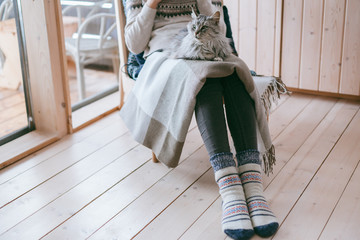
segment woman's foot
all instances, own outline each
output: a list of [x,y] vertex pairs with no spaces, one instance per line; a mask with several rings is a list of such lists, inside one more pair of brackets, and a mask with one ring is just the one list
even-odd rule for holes
[[239,175],[243,186],[247,204],[249,211],[250,216],[253,227],[256,234],[262,237],[269,237],[275,234],[279,226],[278,221],[270,209],[268,204],[264,196],[262,183],[261,176],[261,168],[259,164],[253,163],[250,163],[239,166]]
[[213,155],[210,159],[212,165],[215,173],[215,179],[219,187],[219,191],[223,200],[222,207],[223,212],[222,223],[222,228],[225,234],[236,240],[249,239],[255,234],[250,219],[243,189],[233,157],[232,153],[221,153]]

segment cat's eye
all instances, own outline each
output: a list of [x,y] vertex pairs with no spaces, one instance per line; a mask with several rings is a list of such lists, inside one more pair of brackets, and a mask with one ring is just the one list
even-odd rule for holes
[[201,29],[201,31],[204,31],[208,29],[208,27],[207,26],[203,26]]

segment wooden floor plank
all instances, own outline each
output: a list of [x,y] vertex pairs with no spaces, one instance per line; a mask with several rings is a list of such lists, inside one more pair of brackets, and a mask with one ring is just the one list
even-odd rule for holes
[[[98,229],[116,214],[128,206],[128,205],[159,180],[172,170],[160,164],[156,164],[149,162],[143,166],[136,170],[132,174],[121,181],[117,183],[119,176],[119,170],[115,170],[125,167],[120,165],[109,167],[110,169],[99,174],[103,174],[109,178],[112,176],[115,185],[105,193],[80,212],[73,216],[60,226],[55,229],[44,238],[48,239],[67,238],[84,239]],[[184,150],[181,157],[181,162],[182,162],[196,151],[201,145],[200,137],[197,129],[193,129],[189,134],[190,139],[185,143]],[[72,192],[63,197],[70,202],[81,189],[76,188]],[[134,153],[125,160],[130,162],[134,158],[144,158],[143,154]]]
[[[149,240],[152,239],[157,240],[162,238],[165,236],[169,239],[178,239],[191,225],[211,204],[219,196],[217,183],[215,183],[213,170],[209,169],[201,178],[192,185],[177,199],[155,219],[141,232],[133,239]],[[176,224],[168,219],[176,219]]]
[[329,98],[315,97],[296,117],[293,121],[290,122],[277,138],[275,138],[273,142],[276,150],[276,155],[277,161],[272,174],[263,177],[264,186],[266,185],[280,172],[282,168],[296,152],[306,140],[315,128],[319,125],[322,120],[328,113],[333,107],[337,100]]
[[208,158],[205,148],[203,147],[197,151],[186,161],[181,164],[164,177],[136,200],[129,206],[119,213],[108,223],[92,235],[89,239],[108,239],[114,236],[116,236],[121,239],[130,239],[136,235],[140,231],[160,213],[170,205],[175,200],[192,184],[211,167]]
[[12,96],[17,94],[16,91],[5,88],[0,87],[0,102],[5,99]]
[[[119,239],[228,239],[221,230],[221,201],[205,149],[193,117],[181,158],[181,163],[176,169],[170,169],[160,164],[154,164],[149,160],[151,151],[139,145],[133,149],[131,143],[137,144],[127,135],[111,133],[116,129],[125,133],[127,128],[122,129],[118,114],[115,113],[104,118],[104,123],[100,124],[96,123],[89,126],[10,167],[0,171],[0,202],[10,194],[10,203],[0,208],[0,229],[11,229],[0,236],[0,239],[37,239],[43,237],[47,239]],[[360,123],[359,102],[298,94],[294,94],[282,100],[281,104],[272,110],[269,126],[274,141],[278,161],[273,175],[264,176],[265,193],[273,210],[282,224],[274,239],[325,239],[355,239],[359,234],[358,226],[360,211],[359,196],[360,166],[359,160],[360,152]],[[261,239],[255,236],[253,240]]]
[[115,122],[120,121],[120,115],[114,113],[98,121],[79,131],[75,134],[68,135],[58,141],[47,147],[42,149],[7,167],[1,170],[0,171],[0,185],[4,183],[44,161],[57,154],[69,148],[73,145],[82,141],[96,132],[100,131],[107,127],[111,127]]
[[293,94],[293,97],[290,97],[284,102],[279,106],[278,106],[274,112],[272,112],[269,118],[269,126],[271,137],[274,140],[285,128],[287,126],[296,118],[298,114],[302,112],[305,107],[315,98],[315,96],[309,95],[305,95]]
[[[0,125],[5,124],[4,122],[7,121],[11,120],[13,118],[19,116],[17,115],[22,115],[23,118],[26,119],[26,115],[22,114],[25,112],[26,112],[26,107],[25,102],[21,102],[7,109],[6,114],[0,114]],[[5,128],[0,128],[1,129],[7,129]]]
[[[339,101],[312,133],[300,148],[283,168],[281,172],[276,176],[269,186],[263,186],[266,188],[265,193],[273,211],[277,217],[280,223],[282,223],[297,201],[303,193],[306,187],[312,179],[321,165],[327,157],[329,152],[331,151],[341,136],[351,120],[359,109],[359,105],[355,105],[346,101]],[[261,238],[253,238],[257,239]]]
[[4,114],[6,113],[6,109],[12,108],[15,105],[20,104],[25,102],[24,95],[21,91],[16,91],[16,94],[10,96],[6,98],[1,100],[0,103],[0,110],[2,114]]
[[24,128],[28,126],[28,120],[26,115],[22,114],[18,114],[18,115],[13,117],[12,119],[8,119],[1,123],[7,127],[5,128],[0,127],[0,137],[6,136],[14,131],[14,129],[18,130],[19,129]]
[[25,193],[29,191],[50,178],[84,158],[104,146],[118,137],[124,134],[127,130],[121,121],[106,129],[93,135],[80,143],[74,145],[70,148],[39,164],[35,167],[21,174],[4,184],[0,185],[0,208]]
[[[84,70],[84,77],[86,84],[86,98],[100,92],[106,89],[112,85],[117,83],[117,78],[115,74],[111,71],[86,68]],[[69,78],[69,86],[71,103],[73,104],[79,102],[78,88],[78,84],[76,78],[76,71],[75,66],[70,66],[68,70]]]
[[222,200],[219,194],[216,201],[212,203],[210,207],[187,229],[179,239],[184,240],[191,240],[214,239],[225,239],[226,237],[225,233],[223,233],[221,226],[221,221],[222,213],[221,208]]
[[290,99],[291,94],[288,94],[284,95],[280,95],[280,98],[276,101],[272,102],[270,110],[270,114],[274,112],[284,103],[289,99]]
[[[130,134],[125,134],[108,144],[104,147],[86,157],[69,168],[65,170],[43,183],[33,190],[17,199],[8,206],[0,209],[0,218],[6,217],[7,221],[0,225],[0,232],[1,234],[22,221],[22,223],[8,232],[5,236],[11,236],[20,239],[27,238],[34,239],[42,236],[35,236],[29,233],[40,232],[36,227],[26,227],[29,222],[38,222],[54,214],[51,221],[47,221],[40,226],[42,231],[46,230],[45,224],[53,227],[54,222],[59,224],[58,219],[67,218],[66,214],[55,215],[59,212],[53,210],[62,205],[50,204],[53,201],[77,186],[91,176],[95,174],[100,170],[113,162],[121,156],[132,149],[138,144],[132,140]],[[92,200],[92,196],[97,196],[98,191],[102,191],[101,187],[96,187],[93,181],[91,185],[95,188],[78,187],[77,193],[82,192],[81,196],[85,195],[86,199],[85,204]],[[71,209],[64,211],[67,213],[74,212],[73,208],[75,209],[79,208],[78,204],[82,204],[75,194],[72,199],[78,199],[72,204],[63,204],[65,207],[71,205]],[[20,231],[22,235],[18,235],[14,234],[18,228],[28,229],[25,231]],[[91,192],[86,192],[87,189],[94,190],[95,193]],[[150,159],[150,153],[146,148],[148,157]],[[66,210],[60,208],[60,212]],[[144,156],[141,160],[147,159]],[[102,183],[101,179],[96,179]],[[113,183],[109,183],[110,187]]]
[[286,218],[282,226],[273,239],[316,239],[320,236],[321,232],[332,212],[355,168],[358,163],[360,154],[360,112],[358,112],[342,136],[339,141],[317,173],[290,213]]
[[360,230],[359,226],[360,220],[360,189],[359,185],[360,181],[360,166],[358,161],[357,167],[345,190],[330,219],[322,233],[319,240],[344,239],[355,239],[359,238],[360,234]]
[[[115,184],[129,174],[134,170],[150,159],[149,151],[143,147],[138,147],[119,158],[113,163],[79,184],[65,194],[61,196],[42,209],[31,216],[11,230],[0,236],[0,238],[9,239],[38,239],[65,221],[92,202],[92,201],[105,192]],[[137,154],[142,157],[141,159],[133,160]],[[52,239],[66,239],[65,235],[58,238],[49,238]],[[68,239],[85,239],[83,238],[74,238],[70,236]],[[100,216],[98,210],[95,214]],[[33,222],[37,222],[38,224],[34,226]],[[95,220],[96,216],[94,219],[88,219],[88,221]],[[24,229],[24,231],[17,231],[20,229]],[[129,192],[127,196],[132,196]],[[77,235],[73,231],[74,236]],[[147,154],[148,158],[145,157]]]

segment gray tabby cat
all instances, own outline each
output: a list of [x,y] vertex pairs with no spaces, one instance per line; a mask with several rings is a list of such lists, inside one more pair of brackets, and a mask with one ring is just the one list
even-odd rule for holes
[[175,36],[170,56],[174,58],[197,60],[201,60],[222,61],[233,52],[232,51],[227,38],[220,31],[219,20],[220,22],[220,12],[218,11],[211,16],[207,16],[202,14],[197,14],[193,9],[192,14],[192,21],[188,22],[187,29],[182,30]]

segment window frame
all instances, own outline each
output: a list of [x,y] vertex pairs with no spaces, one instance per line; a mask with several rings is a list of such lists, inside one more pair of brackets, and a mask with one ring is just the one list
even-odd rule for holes
[[24,31],[24,37],[26,44],[27,63],[29,74],[29,80],[33,117],[36,129],[0,147],[0,169],[58,140],[67,134],[73,131],[71,123],[71,107],[69,93],[68,77],[66,73],[67,66],[64,46],[63,25],[61,19],[61,9],[60,0],[48,1],[44,0],[36,1],[24,1],[16,0],[22,15]]

